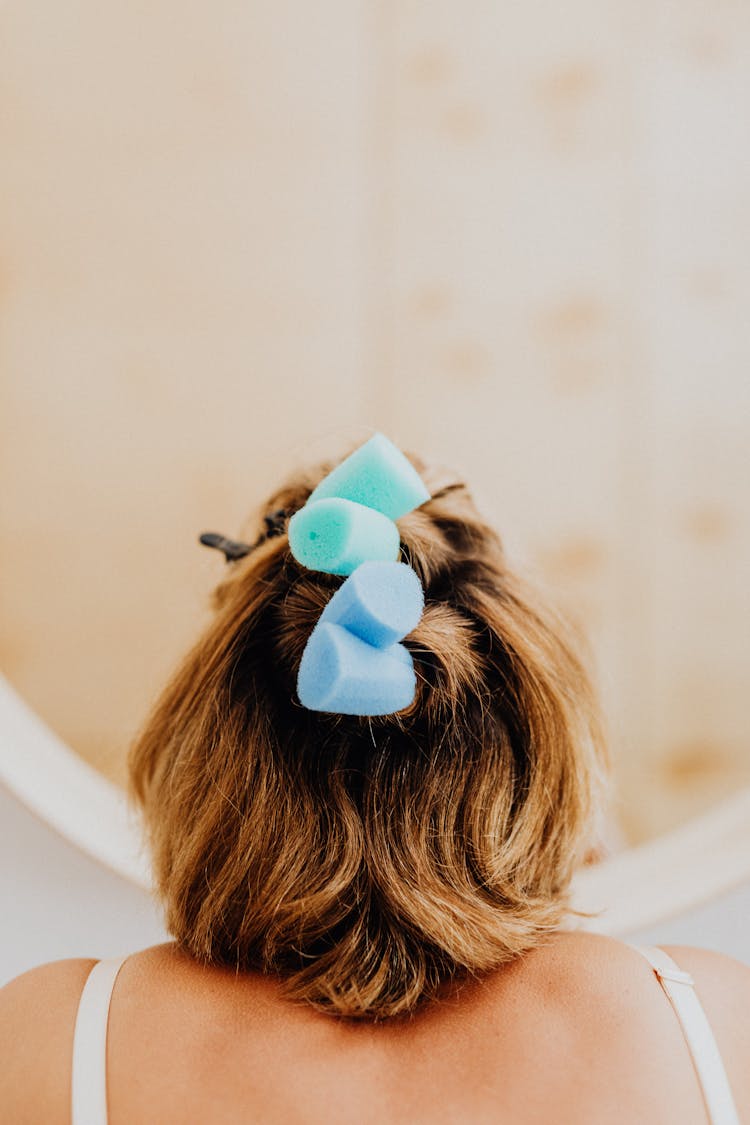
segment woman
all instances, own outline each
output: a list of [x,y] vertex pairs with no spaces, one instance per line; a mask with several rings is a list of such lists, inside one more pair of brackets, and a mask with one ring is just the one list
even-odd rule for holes
[[[66,961],[40,967],[10,983],[2,995],[2,1122],[65,1122],[73,1125],[262,1122],[716,1123],[750,1119],[750,969],[724,955],[687,947],[650,951],[570,927],[569,888],[574,871],[595,853],[608,767],[591,686],[566,630],[508,567],[498,535],[481,519],[463,482],[404,455],[378,434],[336,468],[328,463],[287,483],[262,509],[264,528],[252,547],[210,534],[203,541],[224,551],[231,571],[215,592],[215,618],[162,695],[130,755],[131,787],[146,819],[157,886],[173,941],[114,962]],[[393,556],[390,525],[398,518]]]

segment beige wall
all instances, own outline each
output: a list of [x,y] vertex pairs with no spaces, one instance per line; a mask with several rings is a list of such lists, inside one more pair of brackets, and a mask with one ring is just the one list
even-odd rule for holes
[[123,750],[168,670],[199,629],[221,559],[195,545],[200,530],[234,531],[289,468],[384,429],[397,443],[463,469],[514,552],[586,627],[594,643],[617,761],[620,816],[628,839],[642,840],[749,781],[748,514],[750,175],[750,8],[740,3],[531,3],[249,3],[113,5],[12,0],[0,13],[0,353],[2,365],[2,661],[13,682],[72,745],[111,776],[122,779]]

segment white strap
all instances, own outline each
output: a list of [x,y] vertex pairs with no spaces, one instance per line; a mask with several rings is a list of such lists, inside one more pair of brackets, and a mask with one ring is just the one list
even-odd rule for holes
[[72,1072],[72,1125],[107,1125],[106,1057],[107,1027],[111,997],[117,975],[126,957],[100,960],[90,972],[80,997],[74,1033]]
[[642,953],[651,964],[680,1021],[700,1083],[711,1125],[740,1125],[739,1119],[726,1072],[714,1035],[704,1010],[694,989],[694,981],[690,974],[680,969],[672,958],[658,946],[631,946]]

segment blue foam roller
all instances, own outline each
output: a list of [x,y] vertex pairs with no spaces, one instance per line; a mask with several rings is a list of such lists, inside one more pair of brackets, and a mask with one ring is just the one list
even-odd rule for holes
[[424,606],[424,596],[422,586],[415,571],[405,563],[385,561],[365,561],[355,570],[335,593],[324,609],[319,620],[341,625],[371,645],[382,648],[393,645],[414,629],[421,617]]
[[297,690],[300,701],[306,708],[317,711],[356,715],[382,715],[394,713],[408,707],[414,699],[416,680],[411,654],[400,644],[383,649],[374,647],[339,625],[320,621],[311,634],[304,651],[298,674]]
[[319,483],[310,496],[308,503],[329,497],[341,497],[374,509],[395,520],[427,501],[431,496],[418,473],[402,452],[384,434],[376,433],[335,468]]
[[365,560],[396,560],[400,552],[400,533],[394,522],[376,510],[343,498],[331,498],[307,504],[292,516],[288,525],[289,547],[295,559],[309,569],[339,575],[349,575]]

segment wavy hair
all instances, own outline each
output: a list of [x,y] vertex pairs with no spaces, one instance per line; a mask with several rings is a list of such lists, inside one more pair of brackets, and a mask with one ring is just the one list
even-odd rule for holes
[[[418,691],[408,710],[376,718],[307,711],[295,697],[296,674],[307,638],[341,578],[306,570],[292,558],[283,528],[233,563],[214,594],[214,618],[166,687],[131,750],[130,790],[144,813],[156,881],[170,934],[199,961],[274,974],[287,995],[339,1016],[381,1018],[410,1012],[460,975],[485,973],[543,942],[569,910],[571,876],[595,845],[594,828],[608,782],[608,760],[595,696],[573,632],[507,564],[499,536],[480,516],[463,481],[408,454],[433,497],[399,521],[402,560],[414,567],[426,591],[424,616],[404,642],[414,657]],[[289,480],[258,512],[257,525],[272,511],[297,511],[333,464],[324,463]]]

